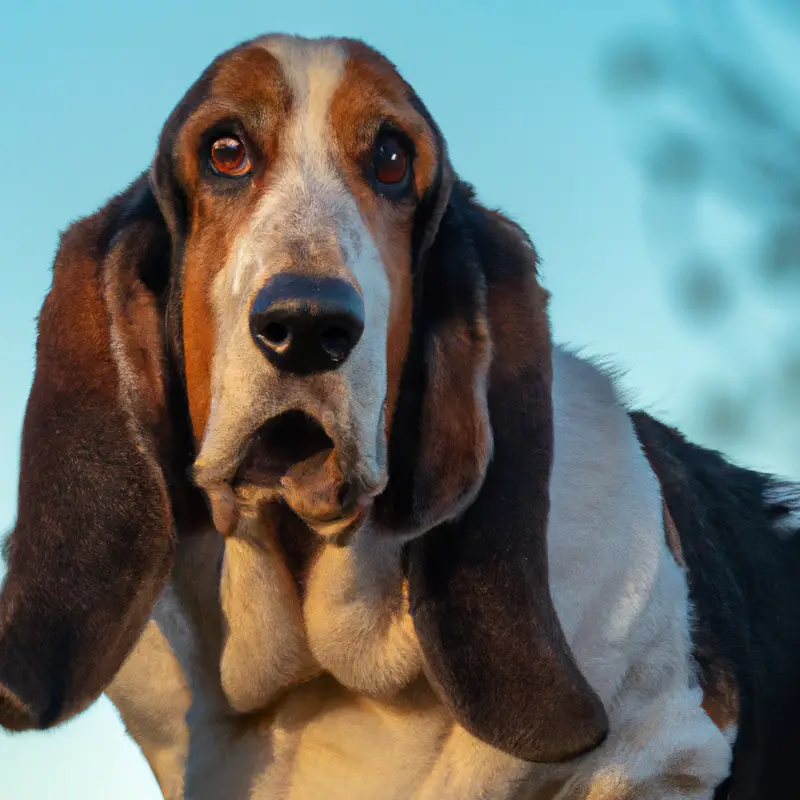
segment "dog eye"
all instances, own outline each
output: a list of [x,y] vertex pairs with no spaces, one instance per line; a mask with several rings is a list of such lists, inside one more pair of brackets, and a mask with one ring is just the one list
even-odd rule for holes
[[373,164],[375,177],[378,182],[385,185],[396,185],[403,181],[408,171],[408,157],[406,149],[397,137],[390,135],[386,135],[377,141],[373,155]]
[[241,177],[248,174],[251,170],[250,159],[245,146],[238,138],[231,136],[226,136],[217,139],[211,144],[209,162],[213,171],[220,175],[231,177]]

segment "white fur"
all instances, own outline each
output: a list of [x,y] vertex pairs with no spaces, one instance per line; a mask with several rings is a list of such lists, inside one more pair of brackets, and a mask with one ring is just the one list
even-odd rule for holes
[[[185,721],[191,702],[191,694],[180,664],[174,656],[167,638],[160,630],[155,620],[151,620],[140,637],[137,647],[122,666],[107,692],[123,718],[128,734],[137,742],[150,766],[165,798],[175,800],[183,797],[183,783],[189,743],[189,730]],[[163,606],[170,604],[169,589],[159,601],[153,616],[163,613]]]
[[234,535],[226,539],[220,586],[220,600],[225,628],[220,663],[220,679],[225,696],[236,711],[248,712],[265,708],[279,692],[310,677],[319,671],[309,651],[297,590],[270,532],[262,536],[252,530],[259,520],[245,516]]
[[310,646],[321,667],[332,674],[342,685],[357,693],[375,696],[390,696],[411,683],[421,673],[423,658],[408,609],[406,593],[400,569],[400,544],[366,525],[348,547],[327,546],[312,568],[308,583],[304,610]]
[[[386,646],[386,630],[403,643],[400,652],[415,653],[397,608],[403,592],[399,569],[391,568],[392,550],[365,549],[375,580],[366,582],[357,562],[364,554],[328,550],[317,565],[305,611],[312,652],[357,692],[325,675],[284,693],[268,710],[246,720],[218,705],[219,689],[213,687],[213,669],[188,680],[194,699],[206,712],[187,716],[190,746],[183,777],[187,799],[223,798],[358,800],[362,798],[444,800],[535,798],[540,795],[561,800],[615,800],[691,798],[707,800],[729,769],[730,745],[700,707],[701,693],[694,680],[689,637],[689,605],[685,578],[666,546],[657,484],[609,378],[593,366],[557,349],[554,355],[555,450],[548,535],[551,592],[559,618],[580,669],[602,699],[612,725],[609,739],[594,752],[563,765],[532,765],[496,751],[457,727],[414,668],[394,671],[403,659],[384,660],[384,675],[369,676],[395,648]],[[199,642],[215,640],[202,632],[214,615],[185,603],[183,613],[189,639],[161,627],[185,670],[203,671]],[[110,692],[126,720],[133,709],[164,702],[145,670],[137,670],[141,683],[117,683]],[[172,670],[176,661],[143,638],[128,665],[159,658]],[[163,737],[165,728],[154,721],[152,731],[133,732],[152,764],[153,737]],[[269,649],[269,641],[252,641],[254,650]],[[367,697],[389,686],[391,696]],[[217,589],[212,585],[204,596],[207,606]],[[185,690],[175,682],[175,695],[182,698]]]

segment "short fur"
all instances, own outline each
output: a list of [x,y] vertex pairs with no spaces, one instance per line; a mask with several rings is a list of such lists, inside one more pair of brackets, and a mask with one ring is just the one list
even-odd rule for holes
[[716,453],[689,443],[679,432],[640,412],[633,414],[634,425],[657,474],[680,537],[695,614],[694,650],[706,694],[724,725],[739,727],[734,754],[734,778],[726,788],[731,798],[750,797],[779,798],[793,796],[795,782],[792,758],[800,743],[800,624],[800,604],[795,583],[800,571],[800,538],[786,533],[797,532],[797,488],[775,478],[735,466]]
[[[639,414],[631,417],[604,372],[551,345],[546,294],[538,282],[535,250],[526,234],[505,216],[484,208],[452,169],[443,137],[425,106],[388,61],[359,42],[269,36],[219,56],[167,120],[150,173],[63,237],[40,322],[36,372],[23,433],[18,522],[8,544],[9,570],[0,600],[0,724],[15,730],[48,727],[74,716],[107,689],[169,798],[407,798],[708,799],[729,774],[734,740],[733,797],[781,796],[781,771],[800,736],[791,715],[777,725],[776,710],[793,709],[800,666],[783,649],[800,642],[793,590],[796,490],[734,467]],[[348,281],[365,301],[365,332],[342,369],[300,378],[284,375],[265,360],[248,329],[249,310],[264,282],[283,272]],[[309,414],[333,446],[288,467],[275,485],[242,479],[238,468],[256,455],[266,426],[286,412]],[[406,195],[390,200],[370,183],[369,150],[387,125],[411,143],[413,168]],[[216,132],[231,124],[249,147],[254,170],[235,185],[210,172],[201,155]]]

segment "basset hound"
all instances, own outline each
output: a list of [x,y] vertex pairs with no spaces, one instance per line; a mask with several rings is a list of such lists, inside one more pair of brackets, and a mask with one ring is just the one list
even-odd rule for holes
[[9,730],[46,729],[75,716],[106,691],[150,765],[166,798],[279,800],[584,800],[793,798],[800,725],[800,487],[737,467],[625,403],[608,372],[551,343],[546,292],[538,283],[536,254],[527,234],[506,216],[483,207],[452,167],[442,135],[419,97],[385,58],[359,41],[269,36],[243,44],[215,59],[166,122],[152,167],[119,196],[63,234],[39,324],[37,366],[23,429],[18,519],[7,545],[8,574],[0,598],[0,723]]

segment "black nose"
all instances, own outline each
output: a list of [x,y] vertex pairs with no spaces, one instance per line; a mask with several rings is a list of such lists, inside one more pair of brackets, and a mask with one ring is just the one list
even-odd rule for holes
[[250,314],[250,329],[255,340],[273,364],[281,370],[297,374],[309,374],[337,369],[344,363],[359,340],[364,329],[364,307],[362,297],[351,284],[341,279],[308,277],[290,274],[280,274],[269,280],[256,296]]

